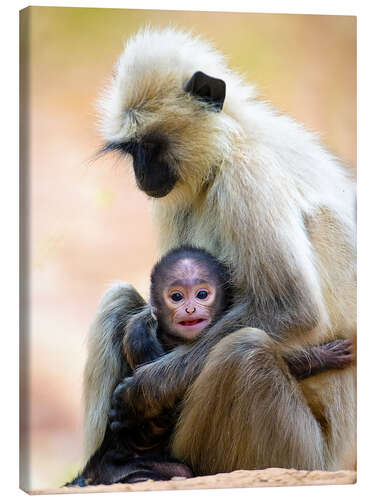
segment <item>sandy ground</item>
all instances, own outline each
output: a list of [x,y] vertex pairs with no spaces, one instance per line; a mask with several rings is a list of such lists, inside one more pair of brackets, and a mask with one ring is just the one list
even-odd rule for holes
[[229,473],[218,474],[213,476],[205,476],[188,479],[173,478],[171,481],[157,482],[150,480],[146,482],[135,484],[117,484],[109,486],[97,486],[87,487],[84,489],[77,487],[30,491],[31,494],[85,493],[108,492],[123,492],[174,490],[235,488],[289,486],[335,485],[356,484],[356,471],[338,471],[334,472],[318,471],[303,471],[291,469],[270,468],[263,470],[256,470],[250,471],[240,470]]

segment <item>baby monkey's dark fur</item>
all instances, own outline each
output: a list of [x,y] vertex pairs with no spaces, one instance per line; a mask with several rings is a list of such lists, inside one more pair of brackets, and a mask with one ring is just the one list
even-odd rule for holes
[[[121,390],[116,390],[114,396],[105,435],[102,444],[86,465],[82,472],[70,485],[109,484],[118,482],[131,483],[150,479],[167,480],[175,476],[192,477],[194,473],[186,465],[175,460],[168,453],[168,444],[175,423],[178,417],[178,406],[167,411],[156,418],[143,421],[132,420],[128,410],[121,404]],[[188,340],[175,332],[169,318],[164,296],[164,292],[169,283],[181,279],[177,265],[184,260],[190,261],[197,270],[197,274],[212,285],[216,293],[209,324],[197,336],[204,335],[205,331],[230,307],[232,299],[230,273],[225,266],[205,250],[193,247],[185,246],[170,251],[154,267],[151,274],[150,300],[154,316],[153,320],[135,317],[127,322],[123,339],[123,352],[132,371],[142,364],[152,362],[177,346],[196,339]],[[352,341],[339,339],[322,345],[306,347],[303,351],[296,351],[284,358],[291,374],[299,380],[312,376],[331,369],[341,369],[347,367],[353,360]]]

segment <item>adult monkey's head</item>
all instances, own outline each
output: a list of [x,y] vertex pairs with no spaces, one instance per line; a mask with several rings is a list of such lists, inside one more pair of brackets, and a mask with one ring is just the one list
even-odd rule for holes
[[105,150],[116,150],[132,156],[135,176],[138,187],[151,197],[162,198],[173,192],[190,196],[196,196],[214,176],[215,171],[225,160],[226,154],[233,154],[234,135],[238,136],[240,127],[230,118],[230,105],[226,111],[226,84],[236,88],[240,80],[228,71],[221,56],[205,43],[185,33],[168,29],[161,32],[151,30],[141,31],[128,42],[115,70],[112,80],[102,100],[102,130],[107,142]]

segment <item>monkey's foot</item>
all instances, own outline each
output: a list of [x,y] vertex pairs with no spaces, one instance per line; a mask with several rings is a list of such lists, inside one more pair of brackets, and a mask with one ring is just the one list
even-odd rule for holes
[[117,386],[113,394],[111,404],[111,408],[108,414],[111,430],[116,432],[124,428],[131,429],[137,426],[142,422],[159,416],[162,410],[161,406],[155,400],[147,401],[142,390],[142,382],[141,377],[136,375],[126,378]]
[[116,388],[113,394],[111,404],[111,408],[108,415],[111,429],[113,432],[117,432],[122,429],[131,429],[139,425],[142,419],[135,407],[135,401],[138,399],[136,394],[134,394],[134,390],[132,382],[133,377],[126,377]]
[[161,462],[150,460],[140,460],[138,464],[134,464],[134,470],[129,472],[121,478],[119,482],[124,483],[136,483],[149,480],[162,481],[168,481],[174,477],[189,478],[193,477],[192,471],[184,464],[177,462]]

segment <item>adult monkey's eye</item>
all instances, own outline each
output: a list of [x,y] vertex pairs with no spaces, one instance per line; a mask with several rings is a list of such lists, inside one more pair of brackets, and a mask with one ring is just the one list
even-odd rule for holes
[[176,292],[171,295],[171,299],[175,302],[181,301],[183,298],[182,294],[177,292]]
[[200,291],[199,291],[197,295],[196,295],[198,299],[206,299],[208,295],[208,292],[203,290],[202,290]]

